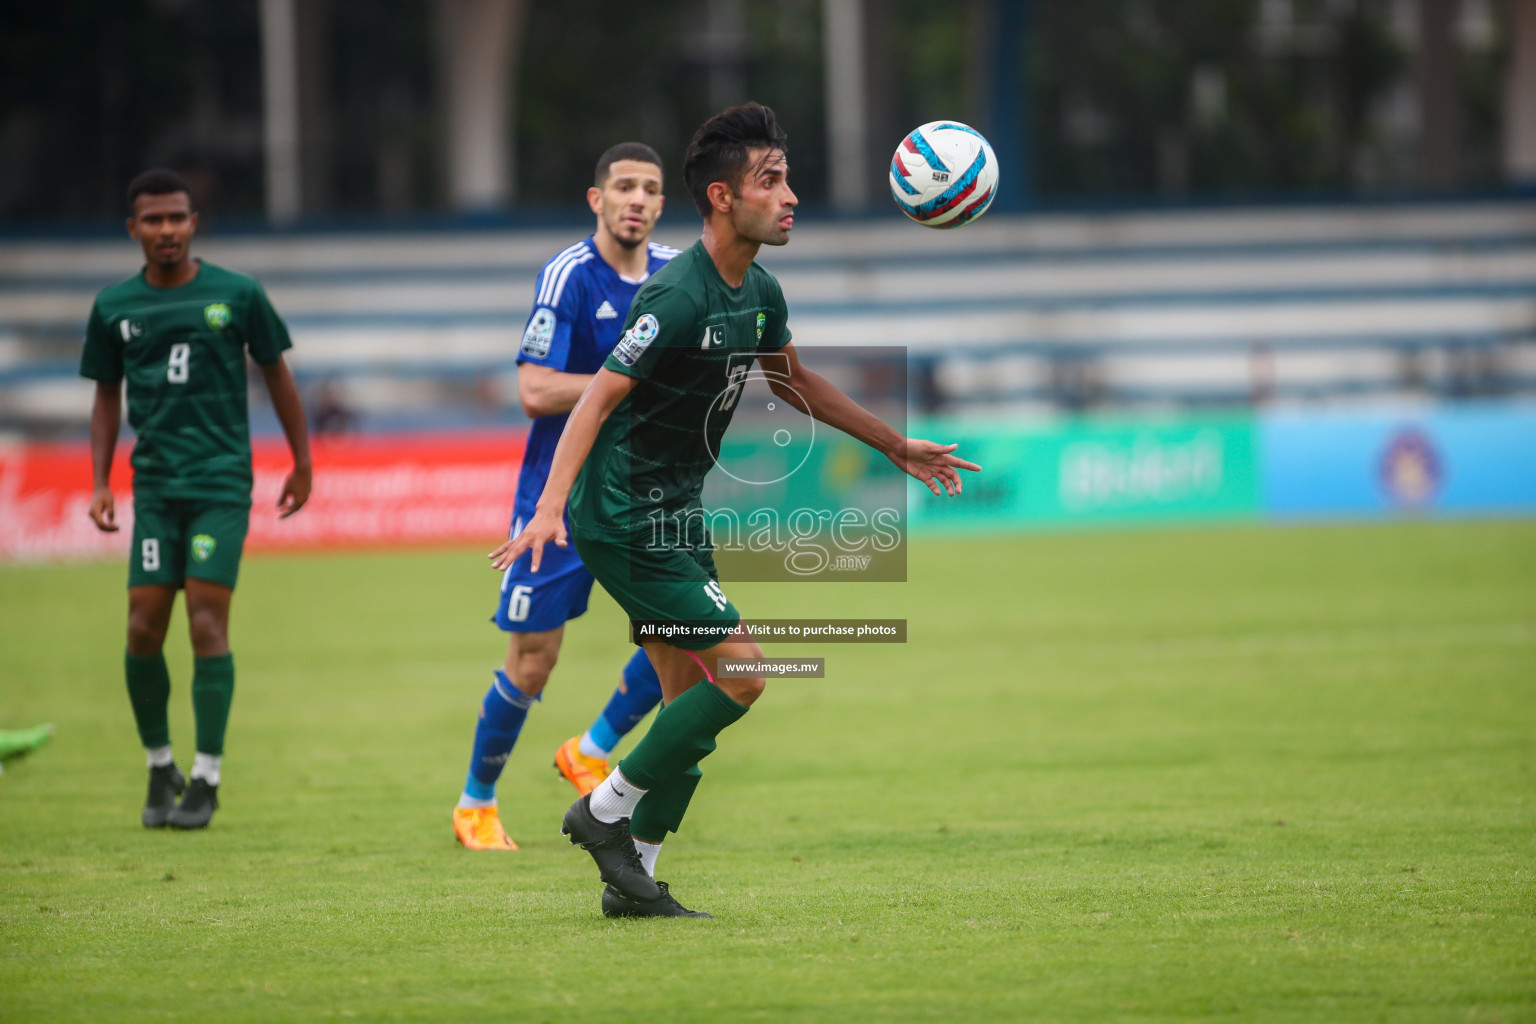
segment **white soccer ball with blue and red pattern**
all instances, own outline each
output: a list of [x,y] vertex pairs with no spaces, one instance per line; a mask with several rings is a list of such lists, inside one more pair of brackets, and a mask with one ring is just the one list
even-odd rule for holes
[[958,227],[974,220],[986,211],[995,197],[998,174],[996,159],[990,144],[974,129],[957,121],[935,121],[924,124],[906,136],[896,150],[890,169],[890,188],[898,205],[908,217],[926,226],[938,228]]

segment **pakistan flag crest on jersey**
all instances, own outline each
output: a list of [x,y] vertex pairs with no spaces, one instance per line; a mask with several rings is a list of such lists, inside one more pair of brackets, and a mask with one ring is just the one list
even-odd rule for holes
[[756,339],[760,342],[764,332],[766,324],[766,314],[759,312],[756,318]]
[[194,559],[200,563],[206,562],[216,548],[216,540],[213,536],[206,534],[198,534],[193,537],[191,543],[191,552]]
[[215,303],[204,307],[205,319],[209,327],[216,332],[221,331],[227,326],[231,318],[231,312],[229,306],[223,303]]

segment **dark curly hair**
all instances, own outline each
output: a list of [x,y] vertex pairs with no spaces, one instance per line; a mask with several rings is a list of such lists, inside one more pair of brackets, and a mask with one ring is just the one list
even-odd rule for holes
[[191,191],[185,180],[175,171],[164,168],[155,168],[140,173],[129,184],[126,195],[129,212],[133,213],[138,195],[167,195],[179,192],[186,193],[195,206]]
[[772,109],[753,101],[725,110],[709,119],[695,133],[686,152],[683,165],[684,183],[702,217],[708,217],[711,206],[707,191],[710,183],[725,182],[739,196],[742,179],[748,170],[748,149],[765,148],[787,152],[787,135],[777,121]]
[[664,170],[661,157],[653,148],[645,144],[636,142],[625,142],[614,145],[604,152],[597,162],[594,175],[594,186],[600,188],[605,184],[611,167],[616,161],[627,160],[651,163]]

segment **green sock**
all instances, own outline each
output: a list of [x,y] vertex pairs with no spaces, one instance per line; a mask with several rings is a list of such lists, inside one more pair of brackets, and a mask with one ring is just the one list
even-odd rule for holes
[[749,709],[728,696],[716,685],[701,681],[670,702],[657,716],[647,734],[618,766],[625,778],[639,788],[650,789],[693,766],[715,749],[715,738],[718,733],[741,718]]
[[170,746],[167,709],[170,691],[170,679],[163,653],[140,657],[125,652],[125,676],[132,709],[142,744],[147,750]]
[[232,653],[220,656],[195,658],[195,664],[192,693],[196,726],[196,748],[199,753],[222,756],[226,728],[234,686],[234,669]]
[[634,837],[654,843],[663,843],[668,832],[678,832],[687,808],[702,777],[701,771],[696,763],[680,774],[669,777],[651,789],[640,799],[631,817],[630,830]]

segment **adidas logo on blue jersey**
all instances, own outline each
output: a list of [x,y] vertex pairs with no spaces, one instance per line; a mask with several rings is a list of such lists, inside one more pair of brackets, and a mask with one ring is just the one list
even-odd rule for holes
[[594,315],[596,319],[610,319],[617,318],[619,315],[611,304],[606,300],[601,303]]

